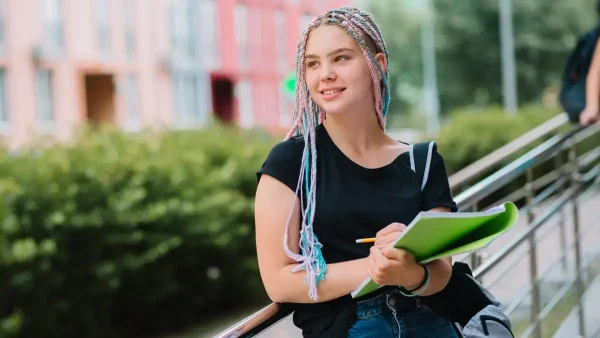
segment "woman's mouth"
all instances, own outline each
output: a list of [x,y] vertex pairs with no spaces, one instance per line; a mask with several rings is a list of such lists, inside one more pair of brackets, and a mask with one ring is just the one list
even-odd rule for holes
[[328,89],[320,91],[320,92],[322,96],[325,100],[331,100],[335,99],[341,95],[341,93],[347,88],[336,88],[334,89]]

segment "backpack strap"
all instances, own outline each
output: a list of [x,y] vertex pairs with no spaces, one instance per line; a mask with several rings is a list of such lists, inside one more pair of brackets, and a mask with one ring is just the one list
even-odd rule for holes
[[411,168],[417,175],[421,184],[421,191],[423,191],[428,179],[432,155],[434,148],[436,145],[435,141],[428,142],[423,142],[409,145],[410,158],[410,162]]

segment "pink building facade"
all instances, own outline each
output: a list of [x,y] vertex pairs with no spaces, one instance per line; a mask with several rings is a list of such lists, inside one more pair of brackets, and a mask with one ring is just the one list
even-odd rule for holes
[[[205,13],[216,11],[217,15],[207,16],[204,26],[217,28],[205,34],[204,66],[209,77],[212,111],[226,119],[231,115],[241,127],[261,126],[273,130],[289,127],[293,105],[292,98],[286,97],[282,87],[282,82],[285,76],[295,71],[295,64],[297,45],[302,32],[312,18],[330,8],[337,7],[347,4],[349,0],[249,0],[245,1],[233,0],[220,0],[216,1],[204,1]],[[228,101],[229,96],[234,96],[233,107],[229,106]],[[228,95],[226,88],[232,88],[234,95]],[[219,18],[221,22],[214,22],[209,18]]]
[[292,101],[284,95],[281,84],[284,77],[294,71],[297,43],[302,30],[313,16],[329,8],[347,4],[347,0],[50,0],[0,0],[0,138],[3,144],[11,148],[19,147],[37,135],[52,135],[62,140],[68,140],[76,127],[84,123],[111,123],[129,131],[138,131],[145,127],[170,128],[203,128],[215,117],[248,128],[259,126],[271,130],[279,130],[290,125]]

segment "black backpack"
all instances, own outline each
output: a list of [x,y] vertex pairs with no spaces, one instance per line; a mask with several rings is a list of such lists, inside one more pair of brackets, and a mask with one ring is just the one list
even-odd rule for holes
[[578,123],[581,111],[585,108],[586,102],[586,79],[592,61],[595,48],[599,36],[600,26],[599,26],[579,36],[575,47],[567,60],[562,77],[562,84],[559,96],[559,100],[562,107],[567,114],[571,122]]

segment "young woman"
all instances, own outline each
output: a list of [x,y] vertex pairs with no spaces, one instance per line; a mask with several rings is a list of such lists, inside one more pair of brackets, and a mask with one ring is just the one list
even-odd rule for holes
[[[435,314],[421,302],[419,297],[433,295],[445,288],[452,273],[451,259],[438,260],[424,265],[418,264],[410,252],[386,247],[419,212],[424,210],[444,212],[456,211],[456,206],[451,195],[443,159],[433,147],[426,184],[423,188],[412,168],[408,145],[390,138],[384,131],[390,94],[387,50],[378,28],[368,14],[353,8],[345,7],[329,11],[313,20],[305,32],[298,48],[297,65],[296,107],[293,126],[286,140],[275,146],[257,174],[259,182],[256,195],[255,212],[257,252],[260,272],[267,293],[274,302],[295,304],[294,324],[303,330],[304,337],[457,337],[449,321]],[[367,276],[385,287],[355,300],[349,296]],[[376,236],[375,245],[355,243],[355,239]]]

